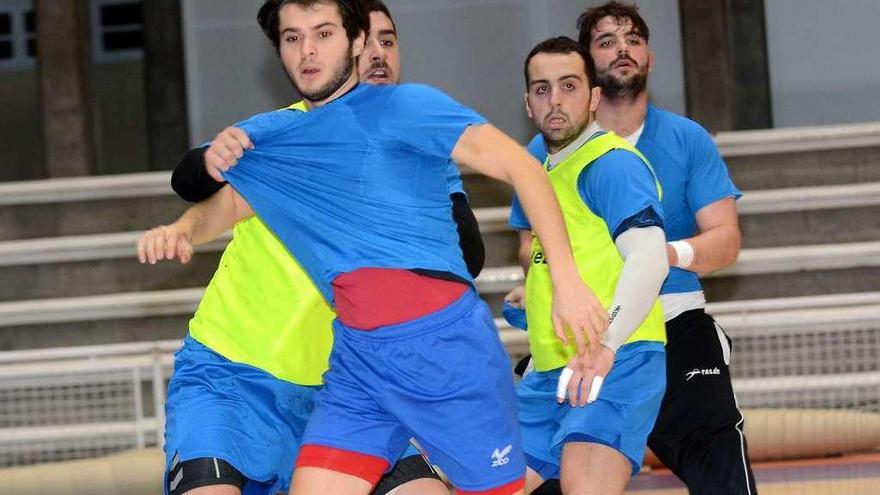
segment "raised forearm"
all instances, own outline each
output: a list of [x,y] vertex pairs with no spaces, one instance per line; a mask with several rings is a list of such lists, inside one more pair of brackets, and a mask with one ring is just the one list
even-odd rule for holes
[[234,226],[239,221],[254,214],[248,205],[230,186],[228,184],[206,200],[191,207],[175,222],[181,229],[189,233],[189,238],[194,246],[212,241]]
[[[538,167],[527,165],[518,167],[511,171],[511,175],[516,193],[531,224],[536,235],[540,241],[554,281],[562,280],[573,275],[577,276],[577,271],[571,251],[570,242],[556,197],[546,173]],[[521,244],[520,261],[525,261],[524,269],[528,270],[530,250]]]
[[616,241],[618,249],[625,260],[622,272],[617,284],[611,308],[609,310],[611,321],[607,332],[603,338],[602,343],[614,351],[624,344],[645,319],[656,301],[662,284],[669,271],[664,257],[665,235],[660,227],[631,228],[620,235]]
[[513,185],[524,211],[541,243],[547,258],[552,277],[555,282],[578,277],[570,246],[569,239],[555,194],[545,172],[540,165],[524,148],[490,124],[469,127],[462,136],[453,151],[452,157],[457,163],[469,166],[484,174]]

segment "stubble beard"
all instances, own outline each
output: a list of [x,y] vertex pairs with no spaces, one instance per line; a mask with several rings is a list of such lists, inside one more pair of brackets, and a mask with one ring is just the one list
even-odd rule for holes
[[638,67],[638,70],[633,74],[624,78],[619,78],[612,73],[610,69],[603,71],[597,71],[596,78],[597,85],[601,88],[603,97],[610,100],[633,100],[646,91],[648,74],[642,67]]
[[560,137],[555,139],[551,138],[549,134],[545,133],[545,140],[549,149],[561,150],[577,139],[582,134],[589,124],[589,122],[584,122],[577,126],[574,126],[566,130]]
[[311,92],[301,89],[293,76],[288,73],[289,78],[297,91],[303,99],[312,102],[319,102],[327,99],[339,90],[346,82],[350,77],[354,69],[355,61],[353,55],[353,51],[350,47],[345,58],[345,62],[339,66],[332,78],[327,83]]

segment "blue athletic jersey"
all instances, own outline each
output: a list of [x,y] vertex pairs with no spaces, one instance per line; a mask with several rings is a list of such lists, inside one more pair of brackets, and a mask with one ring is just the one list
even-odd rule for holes
[[[653,167],[663,187],[663,199],[664,223],[667,239],[673,241],[692,237],[697,233],[696,212],[714,202],[731,197],[737,199],[742,195],[731,179],[726,165],[709,133],[697,123],[680,115],[649,105],[642,134],[635,147],[646,156]],[[680,293],[702,290],[698,276],[695,272],[672,267],[660,294]],[[515,229],[529,229],[528,222],[515,200],[509,224]],[[543,138],[539,133],[529,145],[529,151],[541,160],[547,155]]]
[[[618,149],[609,152],[595,160],[593,164],[583,170],[578,177],[578,191],[586,206],[594,213],[605,221],[608,226],[610,237],[615,238],[622,232],[621,227],[630,224],[629,220],[640,217],[637,227],[657,226],[663,227],[663,211],[658,195],[654,176],[639,157],[629,151]],[[515,197],[510,216],[510,223],[514,228],[526,230],[531,228],[527,218],[518,201]],[[646,211],[653,210],[653,214],[639,215]]]
[[306,112],[272,112],[258,115],[239,124],[255,144],[225,176],[292,253],[330,302],[332,298],[330,282],[340,274],[366,267],[437,270],[450,273],[471,282],[460,248],[449,197],[450,155],[467,126],[486,123],[484,118],[436,89],[416,84],[378,86],[363,84],[325,106]]
[[464,190],[463,181],[460,174],[460,170],[453,160],[449,160],[447,166],[447,190],[448,194],[461,193],[467,197],[466,191]]

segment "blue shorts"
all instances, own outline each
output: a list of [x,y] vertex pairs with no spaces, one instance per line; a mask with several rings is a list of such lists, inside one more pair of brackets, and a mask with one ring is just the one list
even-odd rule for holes
[[306,425],[311,414],[319,387],[297,385],[277,378],[255,367],[230,361],[187,335],[181,348],[175,355],[174,372],[168,386],[165,433],[166,479],[171,460],[178,454],[180,462],[203,457],[215,457],[227,461],[248,479],[243,491],[243,495],[272,494],[288,491],[292,471]]
[[631,461],[634,475],[640,470],[648,438],[659,412],[666,385],[665,348],[660,342],[635,342],[621,347],[618,351],[610,374],[605,380],[597,401],[585,407],[570,407],[568,403],[558,404],[555,397],[558,378],[562,368],[550,371],[528,373],[517,387],[519,413],[525,451],[529,467],[546,479],[559,478],[563,444],[570,442],[588,442],[606,445],[620,452]]
[[418,441],[434,464],[438,465],[459,490],[482,491],[517,482],[524,477],[525,465],[515,405],[516,400],[510,361],[501,342],[490,311],[474,292],[469,290],[461,298],[444,309],[413,321],[363,332],[334,321],[335,336],[329,371],[324,375],[325,387],[319,397],[303,443],[380,457],[391,463],[411,436]]

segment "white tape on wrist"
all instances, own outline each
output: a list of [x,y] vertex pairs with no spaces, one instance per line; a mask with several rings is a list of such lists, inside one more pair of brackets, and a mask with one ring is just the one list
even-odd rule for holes
[[684,240],[680,240],[667,243],[675,250],[677,257],[677,263],[674,265],[679,268],[686,269],[690,267],[693,262],[695,254],[693,247],[691,244]]

